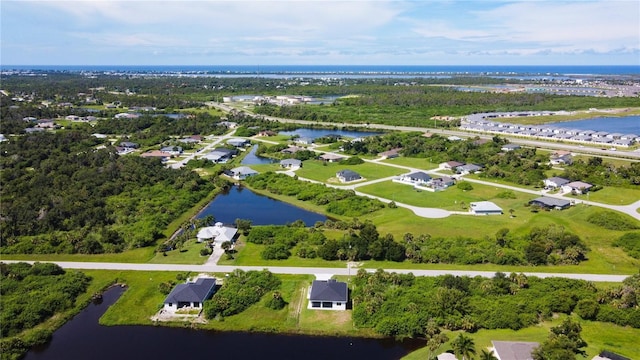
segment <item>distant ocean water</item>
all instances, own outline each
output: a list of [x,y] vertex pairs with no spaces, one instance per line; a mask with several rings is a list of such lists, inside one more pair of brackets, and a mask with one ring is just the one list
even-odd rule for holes
[[481,75],[507,75],[511,76],[520,75],[554,76],[562,75],[566,76],[577,75],[640,75],[640,65],[609,65],[603,66],[581,65],[572,66],[562,65],[533,66],[499,65],[209,65],[96,65],[0,65],[2,71],[18,70],[63,71],[79,72],[83,71],[100,72],[166,73],[236,74],[356,74],[361,76],[370,75],[404,75],[408,74],[431,75],[454,75],[458,74]]

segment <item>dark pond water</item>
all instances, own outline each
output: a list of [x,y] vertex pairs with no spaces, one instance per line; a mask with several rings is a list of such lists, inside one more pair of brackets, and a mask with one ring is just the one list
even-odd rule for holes
[[229,191],[218,195],[198,214],[197,218],[203,218],[209,215],[213,215],[216,221],[231,224],[238,218],[251,220],[253,225],[284,225],[301,219],[308,226],[312,226],[318,221],[324,221],[328,218],[323,215],[308,211],[274,199],[254,193],[248,189],[238,186],[233,186]]
[[616,133],[628,134],[630,133],[640,135],[640,116],[625,116],[623,117],[601,117],[582,120],[563,122],[544,124],[547,125],[551,125],[566,128],[585,130],[604,131],[611,133],[618,132]]
[[258,149],[258,145],[254,145],[250,151],[243,159],[241,162],[242,165],[263,164],[268,164],[276,162],[278,162],[278,160],[272,158],[262,157],[255,154],[256,150]]
[[425,344],[421,341],[399,342],[388,340],[327,337],[293,336],[269,334],[222,332],[153,326],[125,326],[105,327],[98,324],[99,317],[117,300],[125,289],[113,288],[105,292],[102,303],[92,304],[55,332],[50,343],[30,351],[26,356],[27,360],[45,359],[49,360],[76,359],[106,360],[121,359],[210,359],[293,359],[318,360],[341,359],[397,359]]
[[371,136],[379,135],[383,133],[377,132],[354,131],[342,130],[320,129],[299,128],[293,131],[282,131],[277,134],[281,135],[292,136],[297,135],[302,138],[316,139],[325,136],[332,134],[336,134],[344,137],[355,138]]

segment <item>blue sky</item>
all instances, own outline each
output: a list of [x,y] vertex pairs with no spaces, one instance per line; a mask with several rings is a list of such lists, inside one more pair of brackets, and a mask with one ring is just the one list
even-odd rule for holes
[[568,1],[471,1],[421,1],[417,0],[395,1],[316,1],[304,0],[276,1],[105,1],[1,0],[0,5],[0,65],[272,65],[276,64],[405,65],[640,65],[640,0]]

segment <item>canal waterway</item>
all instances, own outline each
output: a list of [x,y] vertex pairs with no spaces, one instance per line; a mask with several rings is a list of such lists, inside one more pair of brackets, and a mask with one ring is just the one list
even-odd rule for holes
[[604,131],[611,133],[633,134],[640,135],[640,116],[626,116],[622,117],[599,117],[581,120],[562,122],[544,124],[559,127],[583,130]]
[[256,150],[258,149],[258,145],[253,145],[253,146],[249,153],[242,159],[241,164],[244,165],[267,164],[278,162],[278,160],[272,158],[264,157],[257,155],[256,154]]
[[397,359],[424,345],[423,341],[410,341],[400,342],[389,339],[369,339],[345,337],[321,337],[273,334],[223,332],[154,326],[100,326],[97,321],[104,313],[124,292],[125,288],[115,287],[106,291],[101,302],[91,304],[71,320],[56,331],[48,344],[33,349],[27,353],[25,360],[91,359],[96,360],[131,359],[170,359],[199,358],[203,359],[210,358],[242,360],[247,359],[303,359],[307,360],[348,359]]
[[281,201],[257,194],[244,187],[238,186],[233,186],[227,191],[217,195],[198,215],[197,218],[203,218],[209,215],[214,215],[215,221],[230,224],[235,223],[235,219],[246,219],[251,220],[253,225],[284,225],[301,219],[308,226],[313,226],[316,222],[328,220],[326,216],[299,208]]

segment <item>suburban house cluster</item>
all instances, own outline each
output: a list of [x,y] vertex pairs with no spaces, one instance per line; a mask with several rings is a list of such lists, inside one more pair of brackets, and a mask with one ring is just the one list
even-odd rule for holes
[[560,177],[551,177],[543,180],[545,189],[550,190],[560,190],[562,193],[567,194],[579,195],[589,192],[593,185],[585,182],[579,181],[573,181]]
[[455,184],[457,182],[452,177],[444,176],[434,178],[422,171],[417,171],[394,178],[392,181],[413,186],[416,190],[424,190],[433,192],[437,191],[441,191]]
[[517,113],[484,113],[474,114],[464,117],[460,128],[464,130],[489,133],[511,135],[542,139],[601,145],[628,147],[636,143],[640,143],[640,136],[636,134],[611,133],[604,131],[599,131],[576,129],[545,125],[525,125],[502,122],[491,121],[490,119],[515,117],[549,115],[554,115],[554,112],[521,112]]

